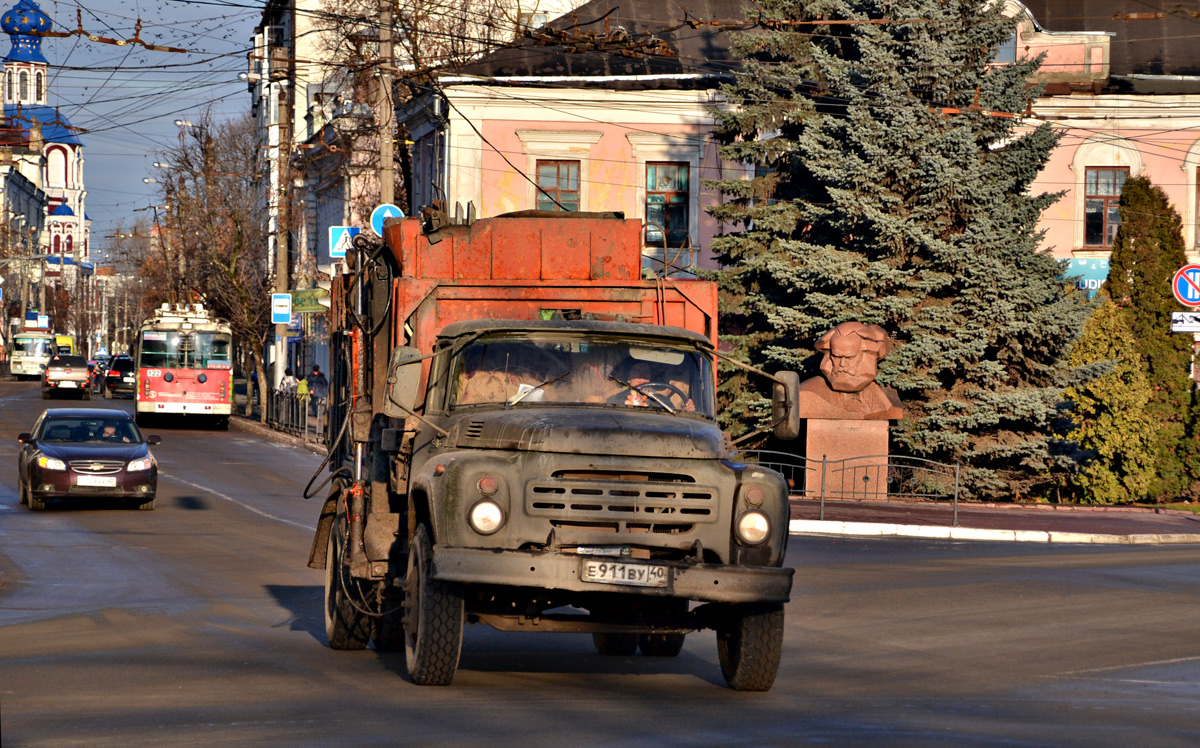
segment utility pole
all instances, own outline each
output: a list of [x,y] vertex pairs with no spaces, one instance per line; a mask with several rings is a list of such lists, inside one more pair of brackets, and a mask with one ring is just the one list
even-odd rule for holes
[[393,24],[392,0],[380,0],[380,54],[381,60],[377,74],[380,121],[379,135],[380,141],[380,179],[381,185],[380,200],[381,204],[394,204],[394,162],[392,128],[395,107],[392,98],[392,72],[394,68],[394,55],[392,34]]
[[[296,3],[292,2],[289,8],[290,47],[288,51],[286,76],[278,82],[278,103],[279,117],[276,162],[275,293],[288,293],[290,289],[289,268],[290,200],[290,160],[292,140],[292,87],[296,79]],[[275,341],[275,360],[271,378],[272,388],[278,388],[287,364],[287,323],[274,325]],[[271,65],[276,64],[277,54],[271,53]]]

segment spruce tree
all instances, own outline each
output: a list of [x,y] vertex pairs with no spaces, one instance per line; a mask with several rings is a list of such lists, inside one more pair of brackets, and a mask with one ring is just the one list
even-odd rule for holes
[[[1050,425],[1071,370],[1064,358],[1091,309],[1081,293],[1063,280],[1061,263],[1039,250],[1038,217],[1059,195],[1029,195],[1030,185],[1059,139],[1047,125],[1019,130],[1017,117],[1040,91],[1030,83],[1039,61],[992,66],[996,48],[1013,34],[1014,24],[992,0],[767,0],[761,4],[768,33],[742,35],[736,43],[746,58],[745,69],[725,91],[730,106],[716,112],[723,157],[762,165],[775,172],[744,184],[731,179],[713,183],[731,198],[713,213],[725,224],[744,227],[712,242],[724,269],[719,271],[728,345],[749,362],[816,375],[813,342],[834,325],[850,319],[883,326],[894,337],[893,353],[881,363],[879,382],[899,389],[906,416],[892,431],[895,452],[964,464],[964,489],[974,497],[1022,497],[1045,489],[1057,463]],[[732,420],[751,421],[763,406],[746,394],[734,399],[727,390],[726,405]]]
[[1145,408],[1157,426],[1156,446],[1158,478],[1141,500],[1166,500],[1185,492],[1195,477],[1197,466],[1187,464],[1192,449],[1187,439],[1187,424],[1195,387],[1189,376],[1192,351],[1192,336],[1170,332],[1171,312],[1181,309],[1171,290],[1172,276],[1186,261],[1181,219],[1162,190],[1145,178],[1135,177],[1126,181],[1121,194],[1120,209],[1121,223],[1114,241],[1106,290],[1125,315],[1137,343],[1137,353],[1153,394]]

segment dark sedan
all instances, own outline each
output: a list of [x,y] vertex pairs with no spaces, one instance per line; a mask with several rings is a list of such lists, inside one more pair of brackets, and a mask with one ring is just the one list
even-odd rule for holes
[[23,445],[18,458],[19,501],[35,511],[43,509],[48,500],[126,499],[146,511],[155,507],[157,464],[148,447],[161,442],[157,435],[144,436],[129,413],[116,410],[75,408],[46,410],[36,421],[31,432],[19,434],[18,441]]

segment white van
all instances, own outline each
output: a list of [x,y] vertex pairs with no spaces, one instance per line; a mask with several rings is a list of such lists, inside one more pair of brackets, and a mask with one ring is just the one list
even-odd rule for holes
[[12,349],[10,353],[10,372],[14,380],[24,378],[41,376],[44,365],[48,363],[52,355],[57,352],[57,340],[55,334],[36,332],[24,332],[14,335],[12,343]]

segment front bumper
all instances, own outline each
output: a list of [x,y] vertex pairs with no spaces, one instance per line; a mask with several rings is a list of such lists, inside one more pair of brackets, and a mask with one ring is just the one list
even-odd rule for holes
[[750,567],[716,564],[702,564],[621,558],[623,564],[669,567],[668,579],[665,587],[625,586],[581,580],[582,560],[597,558],[581,555],[530,551],[496,550],[435,546],[433,556],[433,576],[437,579],[462,583],[541,588],[579,592],[617,593],[682,598],[698,601],[726,603],[785,602],[789,600],[794,570],[790,568]]
[[78,475],[71,471],[40,470],[34,467],[30,472],[29,488],[33,496],[41,500],[64,499],[77,500],[100,499],[135,499],[141,501],[148,501],[156,498],[157,478],[156,470],[129,473],[123,472],[115,477],[115,486],[91,486],[79,485]]

